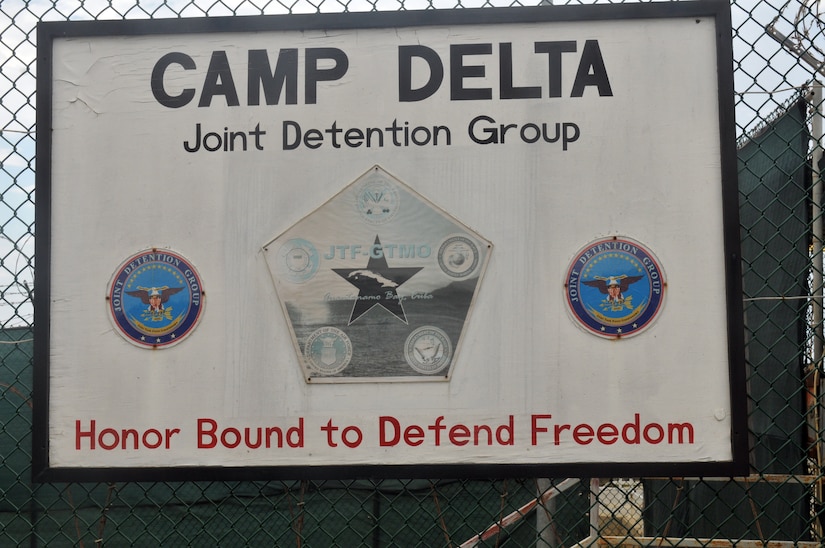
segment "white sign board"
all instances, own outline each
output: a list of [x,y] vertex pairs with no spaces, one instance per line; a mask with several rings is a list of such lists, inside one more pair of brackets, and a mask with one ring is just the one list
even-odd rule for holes
[[722,1],[622,6],[560,7],[159,21],[44,23],[39,30],[36,333],[35,477],[39,480],[398,476],[727,474],[742,471],[745,460],[743,356],[729,10]]

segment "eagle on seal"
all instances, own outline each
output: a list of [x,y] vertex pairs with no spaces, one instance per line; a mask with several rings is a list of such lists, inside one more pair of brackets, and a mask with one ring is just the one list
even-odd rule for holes
[[608,301],[619,301],[623,300],[623,293],[634,283],[642,279],[642,276],[633,276],[622,275],[618,276],[611,276],[607,277],[595,276],[595,279],[591,281],[583,281],[582,283],[588,286],[597,288],[603,294],[608,295]]
[[139,298],[145,305],[150,305],[150,298],[159,296],[161,304],[165,304],[172,296],[184,289],[183,287],[171,287],[165,286],[148,288],[139,286],[136,291],[125,291],[128,295]]

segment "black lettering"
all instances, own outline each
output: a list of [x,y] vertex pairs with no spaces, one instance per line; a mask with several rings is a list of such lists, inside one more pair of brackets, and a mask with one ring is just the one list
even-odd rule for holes
[[[406,102],[420,101],[433,95],[439,88],[443,80],[444,71],[441,59],[435,51],[428,47],[420,45],[413,46],[399,46],[398,53],[399,79],[399,102]],[[429,78],[424,85],[416,89],[412,89],[412,57],[420,58],[426,62],[429,68]]]
[[488,43],[479,44],[455,44],[450,46],[450,68],[451,100],[490,100],[492,96],[492,88],[464,88],[464,78],[485,77],[485,65],[464,65],[464,57],[471,55],[488,55],[492,53],[492,44]]
[[185,150],[190,153],[198,151],[200,149],[201,141],[201,124],[197,123],[195,129],[196,131],[195,138],[191,141],[195,144],[191,145],[189,141],[184,141],[183,145]]
[[[308,48],[306,51],[305,84],[305,104],[316,104],[317,100],[317,84],[321,81],[332,81],[340,79],[346,74],[348,67],[348,59],[346,55],[342,50],[335,48]],[[326,59],[334,61],[334,66],[330,68],[322,69],[318,67],[320,59]]]
[[[301,127],[297,122],[291,121],[284,121],[282,125],[283,137],[283,150],[293,150],[300,146],[302,132]],[[290,128],[294,135],[294,139],[290,139]]]
[[484,127],[479,131],[486,136],[482,137],[477,136],[475,128],[479,122],[485,122],[489,124],[494,124],[495,120],[489,116],[481,115],[474,118],[469,125],[469,135],[472,141],[478,144],[498,144],[498,134],[495,128],[491,129],[488,127]]
[[210,107],[213,96],[220,95],[225,95],[227,106],[238,106],[239,102],[227,56],[225,51],[213,51],[198,106],[201,107]]
[[500,91],[501,99],[514,99],[537,98],[541,97],[541,87],[513,87],[512,43],[499,43],[499,49],[500,63],[499,67],[500,79]]
[[613,96],[612,91],[603,59],[597,40],[586,40],[571,93],[571,97],[582,97],[585,86],[596,86],[600,96]]
[[162,105],[169,108],[179,108],[184,106],[192,100],[195,94],[195,89],[191,88],[186,88],[182,90],[180,94],[175,96],[171,95],[165,90],[163,82],[164,75],[168,67],[173,64],[178,64],[185,70],[192,70],[196,69],[196,65],[193,59],[184,53],[178,52],[170,52],[161,57],[157,62],[153,68],[150,81],[152,93],[157,101]]
[[569,52],[575,52],[577,48],[575,41],[554,41],[552,42],[535,42],[534,49],[536,53],[544,53],[548,54],[548,65],[549,79],[548,83],[549,91],[548,97],[562,97],[562,53]]
[[297,104],[298,52],[297,48],[280,49],[274,73],[271,69],[268,55],[266,50],[249,50],[248,55],[248,105],[259,105],[261,87],[263,87],[266,103],[268,105],[278,104],[281,94],[285,89],[285,104]]

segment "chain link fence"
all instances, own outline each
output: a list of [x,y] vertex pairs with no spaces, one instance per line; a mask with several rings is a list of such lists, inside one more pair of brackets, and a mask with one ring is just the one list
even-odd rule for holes
[[509,546],[642,545],[665,546],[823,546],[823,468],[825,429],[821,423],[823,391],[818,296],[822,284],[819,197],[812,189],[822,159],[813,136],[822,130],[816,114],[821,98],[813,86],[825,59],[824,16],[815,1],[734,0],[732,4],[737,125],[740,137],[739,156],[747,343],[751,475],[743,478],[548,479],[219,482],[92,484],[33,484],[30,480],[32,400],[34,218],[36,26],[38,21],[185,17],[511,6],[516,9],[520,2],[413,0],[246,0],[3,0],[0,11],[0,299],[0,546]]

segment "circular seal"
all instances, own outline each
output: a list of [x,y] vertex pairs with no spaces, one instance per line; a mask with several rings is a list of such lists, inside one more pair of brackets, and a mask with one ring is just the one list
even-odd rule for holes
[[342,331],[334,327],[324,327],[313,332],[306,341],[304,349],[304,356],[310,368],[320,374],[331,375],[339,372],[346,368],[352,359],[352,345],[348,336]]
[[277,260],[278,268],[287,280],[293,283],[302,283],[308,281],[317,273],[319,265],[319,255],[316,249],[312,243],[304,239],[298,238],[294,238],[289,240],[282,245],[278,252],[278,258]]
[[362,218],[371,224],[382,224],[392,219],[397,213],[399,206],[399,197],[398,190],[392,182],[376,176],[363,183],[358,190],[356,197],[356,206]]
[[117,331],[129,342],[144,348],[159,348],[171,346],[179,342],[195,328],[203,311],[205,295],[200,277],[193,265],[179,254],[167,250],[149,249],[131,256],[118,267],[109,285],[106,298],[110,316]]
[[479,263],[480,257],[478,248],[474,242],[465,236],[452,236],[445,240],[441,245],[438,252],[438,263],[443,272],[449,276],[456,278],[461,278],[466,277],[474,272]]
[[406,340],[404,348],[405,359],[412,368],[419,373],[427,375],[439,373],[449,365],[452,357],[452,345],[448,336],[443,330],[433,326],[423,326],[413,331]]
[[659,261],[650,250],[638,242],[626,238],[612,237],[593,241],[577,253],[569,266],[564,285],[567,304],[572,317],[577,324],[589,332],[607,338],[620,338],[635,335],[649,326],[657,317],[663,305],[666,284],[665,275]]

